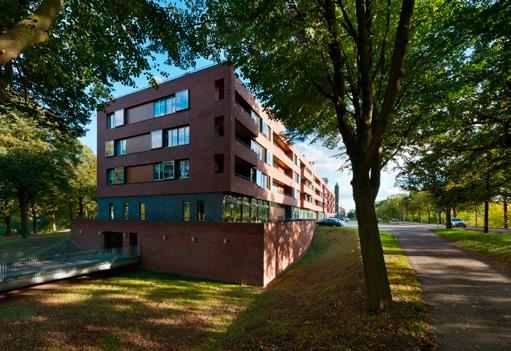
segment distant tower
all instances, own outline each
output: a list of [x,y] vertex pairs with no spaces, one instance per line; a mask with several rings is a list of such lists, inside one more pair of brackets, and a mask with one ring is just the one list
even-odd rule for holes
[[338,216],[339,214],[339,187],[338,183],[336,183],[334,188],[335,200],[335,212]]

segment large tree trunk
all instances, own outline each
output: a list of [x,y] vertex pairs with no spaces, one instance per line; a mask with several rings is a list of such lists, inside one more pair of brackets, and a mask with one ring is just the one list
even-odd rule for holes
[[84,216],[84,198],[81,196],[78,197],[79,213],[79,217],[81,220]]
[[364,269],[365,282],[367,291],[368,302],[368,306],[371,311],[377,311],[385,309],[391,305],[392,299],[384,258],[379,232],[373,197],[370,188],[368,177],[361,176],[357,179],[353,178],[352,183],[358,221],[359,237]]
[[505,195],[503,202],[503,212],[504,228],[507,229],[508,229],[508,203],[507,198]]
[[447,207],[445,211],[446,211],[446,224],[445,222],[446,229],[452,229],[451,214],[451,208],[449,207]]
[[484,227],[483,231],[484,233],[488,233],[489,229],[488,221],[489,219],[489,200],[486,200],[484,203]]
[[428,212],[428,224],[432,223],[431,222],[431,217],[430,210],[426,211]]
[[0,65],[4,65],[16,58],[24,51],[28,48],[44,41],[48,40],[48,30],[53,24],[57,15],[58,15],[62,8],[64,0],[43,0],[35,11],[14,25],[9,29],[0,33]]
[[6,215],[4,216],[5,228],[5,235],[7,236],[11,236],[12,234],[12,219],[11,215]]
[[453,207],[453,217],[456,218],[457,218],[457,211],[455,207]]
[[21,235],[23,238],[27,238],[30,234],[29,229],[29,222],[28,209],[29,202],[28,195],[22,190],[18,190],[18,198],[20,213],[21,231]]
[[476,205],[475,210],[475,225],[477,228],[478,224],[478,210]]
[[37,214],[35,204],[35,200],[32,200],[31,202],[31,206],[32,224],[32,234],[35,235],[37,234]]

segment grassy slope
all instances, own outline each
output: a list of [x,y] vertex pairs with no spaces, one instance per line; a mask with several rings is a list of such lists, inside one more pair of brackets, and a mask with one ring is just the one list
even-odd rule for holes
[[492,261],[502,267],[511,270],[511,235],[507,234],[487,233],[483,233],[479,231],[461,230],[433,229],[439,234],[448,240],[454,242],[461,247],[477,254]]
[[355,231],[344,229],[330,229],[320,228],[309,253],[304,259],[282,277],[274,282],[266,292],[257,297],[244,313],[233,323],[225,335],[210,347],[211,350],[222,349],[227,350],[238,349],[249,350],[256,349],[279,350],[309,350],[314,349],[363,350],[430,349],[433,344],[430,336],[427,316],[424,309],[420,287],[415,275],[392,235],[386,232],[382,236],[395,303],[393,311],[382,315],[371,315],[367,313],[364,303],[364,288],[357,236]]
[[0,298],[0,350],[9,350],[188,350],[207,349],[244,350],[262,349],[273,350],[344,349],[363,350],[429,349],[432,343],[418,283],[405,257],[390,234],[382,233],[393,294],[396,302],[392,312],[381,315],[370,315],[365,310],[363,277],[356,232],[344,229],[332,229],[320,228],[309,253],[296,265],[267,289],[184,278],[167,274],[142,271],[95,279],[86,278],[12,293]]
[[0,251],[24,251],[27,255],[36,254],[46,249],[51,246],[56,244],[61,243],[69,239],[69,232],[65,232],[57,234],[40,234],[36,236],[31,236],[26,239],[23,239],[19,237],[14,238],[4,237],[0,239]]

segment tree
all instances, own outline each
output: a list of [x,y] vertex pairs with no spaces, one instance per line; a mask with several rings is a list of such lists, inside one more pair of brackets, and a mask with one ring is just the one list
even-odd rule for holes
[[337,140],[341,137],[353,172],[352,184],[359,226],[359,234],[367,292],[369,310],[383,310],[391,304],[391,296],[379,234],[374,204],[380,185],[380,173],[383,166],[385,132],[391,120],[402,74],[415,0],[384,2],[358,0],[353,2],[328,0],[320,1],[280,1],[269,0],[250,2],[230,0],[212,0],[207,2],[207,21],[210,25],[212,44],[231,62],[235,64],[249,81],[249,85],[278,118],[284,121],[293,136],[302,136],[312,134]]
[[[193,64],[195,58],[194,49],[202,43],[196,35],[194,10],[184,5],[177,5],[170,1],[132,0],[103,1],[97,0],[84,1],[76,0],[34,0],[20,1],[0,0],[0,105],[10,106],[14,110],[21,110],[17,98],[33,100],[37,106],[51,112],[52,127],[73,132],[78,135],[84,133],[84,125],[89,121],[90,111],[109,100],[113,82],[120,82],[134,87],[134,77],[144,74],[155,84],[152,68],[158,69],[155,55],[166,55],[166,63],[184,67]],[[166,76],[165,72],[160,70],[159,74]]]
[[[82,145],[81,152],[78,157],[78,163],[75,168],[71,179],[70,180],[70,198],[69,198],[71,209],[73,208],[76,203],[78,210],[77,217],[82,219],[85,215],[86,209],[96,198],[96,158],[91,149]],[[70,219],[74,218],[73,213],[70,213]]]
[[53,131],[39,125],[27,116],[21,115],[8,115],[0,121],[0,177],[11,184],[17,195],[21,219],[21,235],[26,238],[29,234],[28,219],[30,205],[33,210],[34,229],[36,221],[35,202],[44,192],[51,188],[64,189],[70,176],[75,160],[77,145],[75,140],[69,141]]

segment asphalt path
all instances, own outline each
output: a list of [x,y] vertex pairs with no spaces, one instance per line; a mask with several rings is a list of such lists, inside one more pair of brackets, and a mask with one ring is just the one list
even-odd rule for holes
[[[439,344],[439,350],[511,350],[511,274],[491,266],[449,242],[430,230],[438,225],[404,223],[395,225],[380,225],[380,229],[394,233],[417,274],[424,293],[424,298],[432,317],[432,325]],[[356,222],[351,222],[346,226],[356,226]]]

